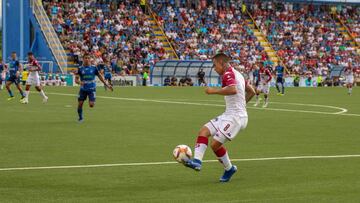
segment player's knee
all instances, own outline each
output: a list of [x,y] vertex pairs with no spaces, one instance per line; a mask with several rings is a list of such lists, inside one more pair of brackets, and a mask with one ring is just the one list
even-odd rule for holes
[[209,129],[205,128],[207,127],[202,127],[198,133],[198,136],[206,137],[210,137],[210,133]]
[[92,108],[96,105],[94,103],[90,103],[89,106],[91,108]]

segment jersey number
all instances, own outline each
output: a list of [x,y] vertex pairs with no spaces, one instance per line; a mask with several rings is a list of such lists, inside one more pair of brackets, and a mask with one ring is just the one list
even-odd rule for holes
[[224,131],[227,131],[229,129],[230,125],[231,124],[227,124],[224,129]]

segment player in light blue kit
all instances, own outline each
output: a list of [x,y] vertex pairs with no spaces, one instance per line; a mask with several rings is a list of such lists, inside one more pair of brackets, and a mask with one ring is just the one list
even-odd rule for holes
[[76,74],[75,81],[76,83],[80,85],[80,89],[78,97],[78,109],[77,109],[79,117],[78,121],[81,122],[83,121],[83,104],[85,100],[89,97],[89,107],[92,108],[94,107],[96,98],[96,75],[104,85],[111,90],[113,90],[112,86],[105,81],[103,76],[98,70],[96,67],[91,65],[91,59],[90,55],[86,54],[85,54],[83,58],[83,66],[79,67],[79,68]]
[[9,94],[9,96],[8,100],[10,100],[14,98],[13,92],[11,91],[10,86],[14,83],[19,91],[21,96],[21,102],[25,97],[25,93],[24,93],[20,84],[20,74],[22,71],[22,66],[18,60],[17,59],[16,52],[12,52],[11,57],[8,68],[9,76],[9,77],[6,83],[6,88]]

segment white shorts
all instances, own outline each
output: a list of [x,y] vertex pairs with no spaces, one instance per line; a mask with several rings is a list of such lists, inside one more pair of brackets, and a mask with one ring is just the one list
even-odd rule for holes
[[0,81],[5,81],[6,77],[6,73],[4,70],[2,73],[1,71],[1,76]]
[[248,117],[241,117],[229,115],[225,115],[223,114],[218,117],[211,120],[206,124],[205,125],[209,130],[212,137],[216,140],[223,144],[227,141],[230,141],[235,138],[239,131],[245,129],[247,125],[248,119]]
[[26,85],[29,85],[40,86],[40,77],[38,76],[32,76],[30,74],[26,82]]
[[270,90],[270,85],[269,84],[265,84],[265,85],[260,83],[257,88],[257,91],[261,92],[265,94],[269,94]]
[[354,77],[352,76],[346,76],[346,84],[353,84],[354,82]]

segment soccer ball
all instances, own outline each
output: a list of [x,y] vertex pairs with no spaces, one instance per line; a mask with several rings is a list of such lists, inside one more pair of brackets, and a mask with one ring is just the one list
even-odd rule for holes
[[180,163],[183,163],[188,160],[192,157],[192,152],[190,147],[186,145],[177,145],[173,151],[173,156],[176,161]]

